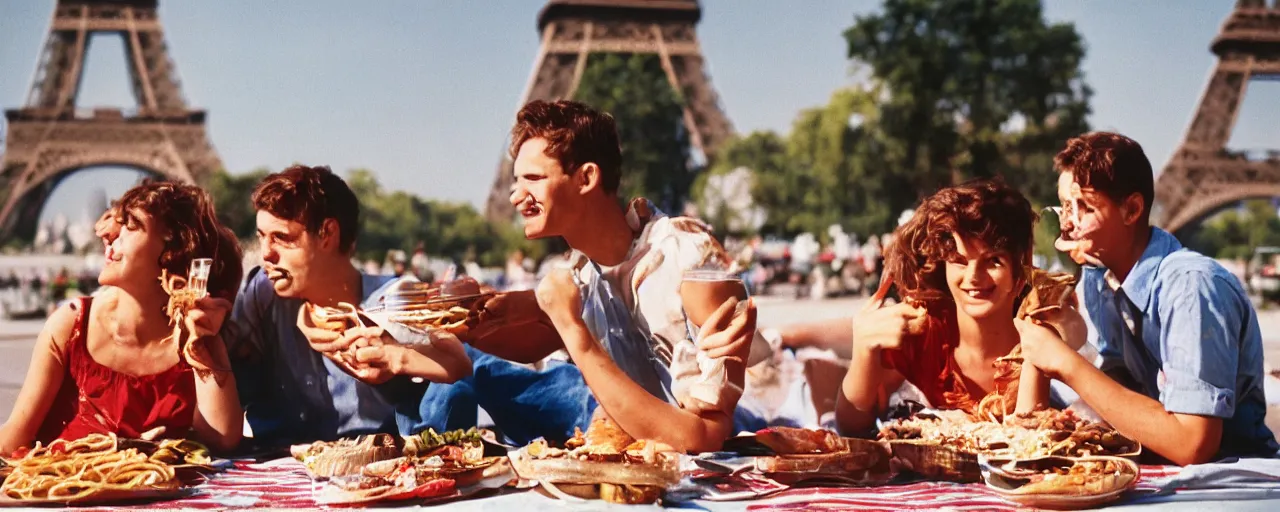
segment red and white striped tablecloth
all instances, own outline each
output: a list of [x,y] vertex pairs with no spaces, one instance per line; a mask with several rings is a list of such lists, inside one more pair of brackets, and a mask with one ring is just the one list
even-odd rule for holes
[[199,509],[281,508],[316,509],[317,505],[313,497],[313,482],[301,464],[293,459],[280,459],[261,463],[250,461],[234,461],[234,467],[212,477],[209,481],[198,486],[194,494],[178,500],[160,501],[127,507],[131,509]]
[[[747,510],[755,512],[774,512],[838,510],[880,511],[924,510],[943,509],[957,511],[971,510],[994,511],[1011,511],[1020,510],[1018,506],[1001,498],[993,491],[980,484],[961,484],[938,482],[919,482],[910,484],[862,488],[827,488],[799,489],[783,491],[757,503],[748,503]],[[1177,474],[1181,468],[1174,466],[1149,466],[1143,465],[1135,492],[1149,492],[1157,490],[1157,481]]]

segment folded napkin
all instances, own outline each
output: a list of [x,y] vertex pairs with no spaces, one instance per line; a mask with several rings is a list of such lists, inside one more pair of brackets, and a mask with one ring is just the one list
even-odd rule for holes
[[1152,481],[1156,488],[1154,492],[1125,500],[1125,503],[1154,503],[1178,501],[1207,501],[1280,499],[1280,458],[1228,458],[1217,462],[1188,466],[1172,476]]

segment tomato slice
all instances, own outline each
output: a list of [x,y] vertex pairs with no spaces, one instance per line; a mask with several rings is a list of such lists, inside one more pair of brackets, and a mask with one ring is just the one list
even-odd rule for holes
[[412,492],[413,496],[417,498],[429,498],[443,496],[451,494],[456,491],[456,482],[452,479],[435,479],[422,484],[415,488]]

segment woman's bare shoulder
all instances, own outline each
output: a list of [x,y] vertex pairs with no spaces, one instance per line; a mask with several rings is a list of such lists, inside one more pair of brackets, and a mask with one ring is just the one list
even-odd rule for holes
[[71,300],[58,308],[47,318],[41,337],[60,350],[65,347],[67,342],[73,334],[83,306],[79,300]]

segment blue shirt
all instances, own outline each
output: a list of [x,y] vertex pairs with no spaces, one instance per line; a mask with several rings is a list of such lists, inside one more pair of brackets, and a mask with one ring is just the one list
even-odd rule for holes
[[[313,349],[296,325],[303,300],[280,298],[265,273],[254,267],[237,298],[223,334],[237,381],[238,392],[256,443],[267,446],[323,440],[379,432],[396,433],[395,413],[389,391],[405,384],[399,376],[385,385],[375,386],[362,383]],[[379,301],[395,276],[370,276],[362,274],[362,307],[368,309]]]
[[1136,391],[1160,401],[1168,412],[1223,418],[1223,431],[1218,456],[1272,456],[1280,447],[1264,422],[1266,407],[1264,392],[1263,351],[1257,315],[1237,278],[1212,259],[1183,247],[1170,233],[1152,227],[1151,238],[1142,256],[1120,286],[1115,287],[1113,274],[1103,268],[1085,267],[1079,289],[1087,315],[1090,342],[1099,349],[1102,369]]

